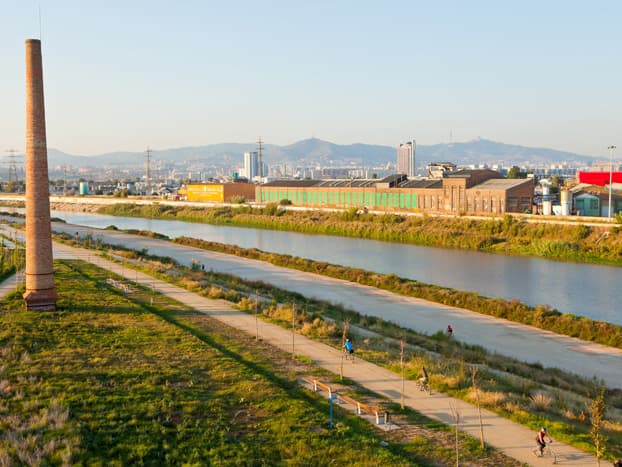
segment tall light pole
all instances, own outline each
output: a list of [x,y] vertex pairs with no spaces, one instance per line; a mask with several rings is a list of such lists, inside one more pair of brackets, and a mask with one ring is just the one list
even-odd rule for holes
[[612,216],[612,176],[613,156],[613,152],[616,148],[616,146],[611,144],[608,148],[610,157],[610,170],[609,185],[608,216],[610,220]]

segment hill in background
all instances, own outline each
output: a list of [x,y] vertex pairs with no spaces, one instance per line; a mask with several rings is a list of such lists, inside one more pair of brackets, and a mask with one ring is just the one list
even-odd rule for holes
[[[527,164],[543,164],[567,162],[577,165],[590,165],[595,159],[589,156],[546,148],[536,148],[508,144],[482,139],[472,141],[429,145],[418,145],[416,153],[417,166],[433,161],[449,161],[459,165],[503,163],[504,166]],[[396,161],[396,147],[358,143],[347,145],[340,145],[315,138],[311,138],[284,146],[265,144],[263,152],[264,160],[269,164],[285,163],[289,165],[310,166],[314,165],[331,166],[382,166]],[[244,151],[257,151],[257,145],[253,143],[222,143],[202,146],[152,150],[153,161],[214,163],[220,165],[238,166],[242,164]],[[50,149],[48,153],[50,167],[66,165],[99,167],[110,166],[145,166],[145,152],[116,152],[90,156],[71,155],[55,149]]]

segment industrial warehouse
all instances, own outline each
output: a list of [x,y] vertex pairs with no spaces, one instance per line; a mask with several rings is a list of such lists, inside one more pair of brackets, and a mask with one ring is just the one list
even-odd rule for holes
[[227,183],[209,183],[189,184],[183,193],[188,201],[230,202],[236,199],[254,200],[260,203],[280,202],[285,199],[295,205],[313,207],[346,208],[354,207],[388,211],[412,210],[422,212],[485,214],[503,214],[507,212],[521,213],[532,209],[534,189],[533,179],[506,179],[498,172],[486,169],[447,172],[442,179],[409,180],[406,175],[392,175],[383,179],[319,180],[275,180],[259,186],[243,182]]
[[506,179],[498,172],[486,169],[462,170],[444,175],[443,179],[409,180],[406,175],[392,175],[383,179],[321,180],[276,180],[256,187],[256,201],[264,203],[288,200],[293,204],[302,206],[344,208],[354,207],[390,211],[413,210],[427,212],[485,214],[503,214],[507,212],[524,212],[532,208],[534,188],[533,179]]

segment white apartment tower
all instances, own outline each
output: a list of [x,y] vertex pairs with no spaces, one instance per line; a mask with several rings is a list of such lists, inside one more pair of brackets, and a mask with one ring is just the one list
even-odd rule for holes
[[409,177],[415,177],[415,159],[416,143],[415,139],[413,139],[406,143],[399,145],[397,149],[397,173],[401,174],[405,174]]
[[258,166],[258,152],[254,151],[250,152],[244,152],[244,169],[245,175],[250,182],[259,175]]

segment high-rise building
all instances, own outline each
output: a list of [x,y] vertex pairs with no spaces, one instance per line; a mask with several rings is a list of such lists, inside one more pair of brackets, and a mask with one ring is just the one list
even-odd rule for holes
[[415,159],[416,143],[414,139],[406,143],[399,145],[397,151],[397,173],[401,174],[405,174],[409,177],[415,177]]
[[258,152],[254,151],[250,152],[244,152],[244,168],[245,174],[249,181],[252,181],[255,177],[259,176]]

